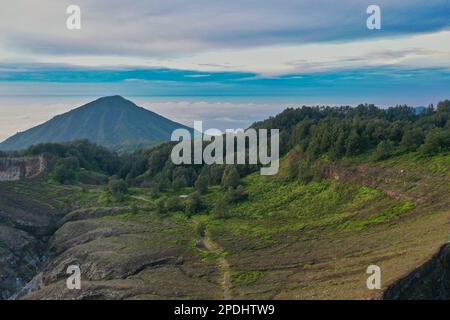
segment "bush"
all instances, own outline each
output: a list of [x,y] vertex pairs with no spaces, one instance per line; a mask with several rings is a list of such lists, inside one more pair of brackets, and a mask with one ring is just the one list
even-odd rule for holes
[[297,179],[304,184],[307,184],[313,180],[316,174],[315,170],[312,163],[309,161],[300,161],[298,168],[298,170]]
[[180,199],[178,196],[173,196],[169,198],[165,201],[165,203],[164,208],[166,212],[173,212],[180,211],[183,209],[182,206]]
[[139,213],[139,208],[135,205],[133,204],[131,207],[131,212],[134,216],[135,215]]
[[426,136],[424,144],[420,148],[419,150],[422,155],[428,156],[433,155],[446,150],[450,149],[450,131],[442,129],[435,129],[430,132]]
[[241,185],[240,185],[235,189],[234,189],[230,187],[225,195],[225,199],[226,203],[231,204],[237,203],[238,202],[246,198],[248,196],[245,194],[244,187]]
[[97,172],[84,170],[80,170],[80,171],[78,175],[78,181],[81,183],[91,185],[106,185],[108,182],[108,176],[105,175]]
[[128,193],[128,185],[123,179],[111,178],[108,184],[108,190],[113,198],[115,200],[121,202],[125,200],[126,196]]
[[229,213],[229,207],[227,202],[223,200],[217,203],[213,209],[212,214],[213,212],[213,218],[218,219],[225,219],[228,217]]
[[203,174],[201,174],[197,179],[195,183],[195,189],[201,194],[203,194],[207,193],[208,189],[208,178]]
[[209,175],[210,181],[209,181],[211,185],[217,185],[221,184],[224,172],[224,165],[220,165],[214,164],[210,166],[209,167]]
[[69,157],[67,158],[63,158],[58,160],[53,171],[53,177],[60,183],[67,184],[74,183],[78,180],[79,162],[76,157]]
[[402,138],[401,145],[406,151],[413,151],[417,150],[419,146],[423,143],[424,139],[423,131],[419,128],[415,128],[413,129],[407,130],[404,134]]
[[222,185],[227,188],[231,187],[235,188],[239,185],[240,181],[240,177],[239,173],[236,168],[237,167],[231,166],[230,168],[230,166],[225,169],[222,180]]
[[161,214],[166,212],[165,202],[164,198],[161,198],[156,201],[156,208],[157,212]]
[[203,203],[200,194],[197,192],[196,192],[192,194],[188,199],[185,206],[185,211],[188,216],[190,216],[201,211],[203,207]]
[[179,190],[183,188],[187,187],[187,182],[185,177],[181,175],[182,176],[179,176],[175,177],[174,181],[172,182],[172,186],[174,190]]
[[374,160],[377,161],[383,160],[388,158],[392,156],[394,152],[394,144],[391,140],[387,140],[385,141],[381,141],[377,146],[374,156]]
[[196,224],[196,232],[200,237],[204,237],[206,232],[206,227],[204,223],[200,222]]

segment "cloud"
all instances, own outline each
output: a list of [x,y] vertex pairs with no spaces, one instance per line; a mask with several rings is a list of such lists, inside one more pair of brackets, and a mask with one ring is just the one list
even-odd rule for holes
[[187,75],[184,75],[184,77],[189,78],[201,78],[210,77],[210,75],[208,74],[191,74]]
[[82,30],[70,31],[65,28],[66,7],[74,1],[66,0],[56,1],[50,0],[33,1],[17,0],[2,6],[0,13],[0,46],[14,52],[25,54],[74,56],[81,55],[122,55],[162,59],[177,57],[213,50],[294,44],[300,44],[384,37],[394,35],[436,31],[449,27],[450,3],[446,0],[423,1],[415,0],[378,0],[377,4],[381,7],[383,29],[379,32],[368,31],[365,24],[367,18],[366,9],[372,2],[364,0],[302,0],[273,0],[269,1],[251,0],[230,0],[224,1],[198,0],[194,1],[174,0],[132,0],[125,2],[118,0],[101,1],[85,0],[76,1],[82,11]]

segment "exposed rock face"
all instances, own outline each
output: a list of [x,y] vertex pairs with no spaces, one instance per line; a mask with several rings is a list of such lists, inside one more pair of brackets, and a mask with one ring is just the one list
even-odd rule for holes
[[32,178],[37,176],[44,172],[47,166],[46,159],[42,156],[38,156],[36,157],[8,158],[0,158],[0,181],[15,181],[20,180],[26,178]]
[[450,199],[447,194],[441,191],[449,187],[450,180],[448,176],[430,173],[410,172],[403,170],[397,170],[390,168],[386,168],[372,167],[363,165],[357,166],[353,166],[349,164],[335,163],[331,164],[327,163],[319,163],[317,168],[322,177],[343,181],[350,182],[375,188],[381,191],[391,198],[404,201],[411,201],[418,205],[431,204],[437,209],[447,209],[450,205]]
[[[59,227],[48,242],[49,259],[42,266],[38,275],[22,290],[11,298],[20,299],[188,299],[218,299],[221,295],[221,289],[219,285],[220,274],[217,269],[214,261],[202,261],[200,256],[193,251],[186,249],[185,244],[192,240],[192,225],[176,224],[168,219],[148,218],[153,220],[150,224],[143,223],[142,217],[121,218],[128,208],[93,208],[74,211],[68,214],[58,223]],[[81,290],[68,290],[66,285],[67,275],[66,270],[69,265],[79,266],[81,271]]]
[[36,184],[35,188],[28,188],[29,196],[18,192],[14,189],[21,188],[18,184],[23,182],[4,182],[0,183],[0,299],[6,299],[23,287],[36,275],[42,262],[46,259],[47,238],[52,235],[55,229],[55,222],[60,219],[60,212],[56,209],[57,203],[51,199],[44,199],[37,197],[42,191],[41,185],[34,180],[30,180],[29,184]]
[[445,244],[434,257],[419,267],[403,278],[391,285],[385,292],[383,298],[388,300],[407,299],[445,300],[450,299],[450,244]]

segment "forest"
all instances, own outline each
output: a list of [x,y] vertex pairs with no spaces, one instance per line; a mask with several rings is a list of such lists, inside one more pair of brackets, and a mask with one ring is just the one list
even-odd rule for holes
[[[296,149],[295,154],[291,154],[288,161],[292,163],[293,171],[291,175],[306,182],[312,179],[314,172],[314,162],[319,159],[333,161],[356,158],[378,161],[414,151],[425,157],[450,150],[450,100],[439,102],[436,108],[432,105],[418,113],[414,108],[404,105],[384,109],[368,104],[353,107],[312,107],[288,108],[278,115],[252,125],[256,129],[280,129],[280,157],[285,156],[291,150]],[[149,187],[154,193],[196,186],[201,192],[209,185],[223,185],[234,189],[238,187],[240,178],[258,170],[258,165],[174,165],[170,158],[173,142],[164,143],[151,149],[119,154],[85,140],[80,140],[61,144],[51,143],[35,145],[21,152],[0,153],[0,156],[30,156],[43,154],[52,159],[54,164],[49,178],[57,183],[70,184],[81,182],[104,184],[110,179],[122,181],[129,186]]]

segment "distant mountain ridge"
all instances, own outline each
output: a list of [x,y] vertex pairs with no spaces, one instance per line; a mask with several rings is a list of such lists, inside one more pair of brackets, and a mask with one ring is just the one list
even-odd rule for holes
[[120,96],[110,96],[98,99],[68,112],[57,116],[46,122],[23,132],[18,133],[0,143],[0,150],[21,150],[35,144],[51,142],[66,142],[75,140],[86,139],[92,142],[118,151],[129,150],[155,145],[162,142],[170,140],[171,134],[175,129],[182,128],[187,129],[193,132],[191,128],[168,119],[144,108],[138,106],[132,102]]

